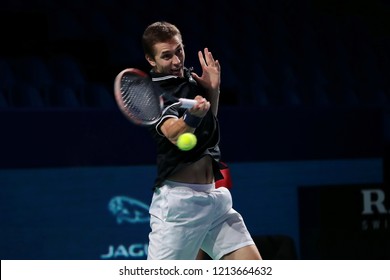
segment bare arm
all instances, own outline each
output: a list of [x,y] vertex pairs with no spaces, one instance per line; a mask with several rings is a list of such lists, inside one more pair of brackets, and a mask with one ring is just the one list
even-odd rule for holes
[[[161,131],[169,141],[176,145],[177,140],[180,135],[186,132],[194,132],[196,128],[190,126],[184,121],[183,117],[178,119],[174,118],[169,118],[162,123],[161,127]],[[210,108],[210,102],[204,98],[200,96],[196,96],[195,99],[199,102],[193,107],[187,111],[192,115],[201,118],[205,116],[207,112]]]

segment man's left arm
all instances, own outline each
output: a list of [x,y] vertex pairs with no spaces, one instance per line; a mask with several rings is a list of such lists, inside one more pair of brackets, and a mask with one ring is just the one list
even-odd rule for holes
[[212,112],[216,117],[218,112],[220,89],[221,77],[221,68],[218,60],[214,60],[212,53],[206,47],[204,50],[204,55],[200,50],[198,53],[199,61],[201,65],[202,69],[202,74],[203,75],[199,76],[195,73],[191,73],[192,77],[204,88],[207,90],[208,98],[210,102]]

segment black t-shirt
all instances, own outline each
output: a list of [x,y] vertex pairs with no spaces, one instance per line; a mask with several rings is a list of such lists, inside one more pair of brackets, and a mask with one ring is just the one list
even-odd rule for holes
[[219,140],[219,127],[217,119],[210,110],[207,113],[200,124],[196,129],[194,133],[197,138],[197,144],[191,151],[182,151],[169,141],[160,130],[160,126],[165,119],[173,117],[178,118],[182,117],[186,109],[175,107],[176,100],[171,98],[173,96],[177,98],[187,98],[192,99],[197,95],[205,96],[205,92],[192,78],[189,73],[189,70],[185,69],[185,78],[182,78],[170,75],[161,75],[151,72],[150,74],[153,80],[161,88],[164,101],[164,107],[161,119],[155,125],[148,127],[157,145],[157,177],[155,181],[155,188],[161,187],[162,182],[170,175],[176,172],[182,168],[200,159],[204,156],[208,155],[213,158],[213,165],[214,175],[216,180],[221,178],[221,174],[219,168],[220,151],[218,146]]

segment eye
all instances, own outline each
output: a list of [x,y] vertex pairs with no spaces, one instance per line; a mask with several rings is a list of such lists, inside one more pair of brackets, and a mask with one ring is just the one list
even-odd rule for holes
[[163,54],[161,58],[165,60],[168,60],[172,58],[172,55],[170,54],[164,54],[164,56]]
[[183,48],[181,48],[177,50],[176,52],[177,56],[178,54],[182,54],[183,52]]

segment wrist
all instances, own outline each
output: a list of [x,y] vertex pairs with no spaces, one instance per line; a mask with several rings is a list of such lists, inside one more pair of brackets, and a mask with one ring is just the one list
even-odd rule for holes
[[201,122],[203,118],[202,117],[198,117],[191,114],[190,114],[187,109],[183,115],[183,121],[189,126],[193,128],[197,128]]
[[219,87],[217,88],[212,88],[208,90],[210,94],[211,93],[214,94],[219,94],[220,92],[220,88]]

